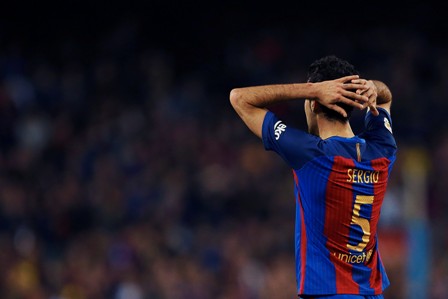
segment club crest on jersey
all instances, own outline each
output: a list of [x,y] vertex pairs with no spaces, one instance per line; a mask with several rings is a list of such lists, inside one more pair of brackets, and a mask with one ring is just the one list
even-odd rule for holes
[[278,141],[281,135],[286,129],[287,126],[286,125],[281,122],[283,121],[277,121],[274,126],[274,131],[276,141],[277,139]]
[[389,132],[390,130],[390,133],[392,133],[392,129],[389,121],[385,116],[384,119],[384,125]]

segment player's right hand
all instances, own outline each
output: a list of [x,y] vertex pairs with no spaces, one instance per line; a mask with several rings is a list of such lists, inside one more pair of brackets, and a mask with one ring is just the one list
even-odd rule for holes
[[367,102],[363,104],[364,107],[368,107],[374,116],[378,116],[380,114],[379,113],[376,107],[376,100],[378,95],[376,86],[373,82],[372,80],[359,79],[355,79],[350,81],[352,82],[352,83],[365,85],[363,86],[367,87],[363,89],[357,89],[355,93],[369,97]]

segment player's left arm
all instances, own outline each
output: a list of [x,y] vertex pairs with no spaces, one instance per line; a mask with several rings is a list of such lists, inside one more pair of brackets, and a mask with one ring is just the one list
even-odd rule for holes
[[232,89],[230,93],[230,101],[233,107],[244,122],[253,133],[262,139],[262,127],[265,116],[268,110],[268,106],[282,101],[304,99],[313,99],[317,101],[321,104],[346,116],[345,110],[335,104],[344,103],[361,109],[366,108],[362,105],[368,100],[367,96],[355,92],[354,90],[363,90],[366,88],[365,84],[350,82],[360,77],[356,75],[352,75],[333,80],[313,83],[309,82],[305,83],[283,84],[279,84],[255,86]]

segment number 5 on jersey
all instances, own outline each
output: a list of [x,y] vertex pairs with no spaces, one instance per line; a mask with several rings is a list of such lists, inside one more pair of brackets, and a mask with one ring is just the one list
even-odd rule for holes
[[370,238],[370,225],[369,220],[364,218],[360,217],[360,212],[362,204],[373,204],[374,196],[361,195],[357,195],[355,201],[351,222],[351,225],[357,225],[361,227],[363,234],[361,241],[356,245],[347,244],[347,248],[358,252],[362,252],[365,248]]

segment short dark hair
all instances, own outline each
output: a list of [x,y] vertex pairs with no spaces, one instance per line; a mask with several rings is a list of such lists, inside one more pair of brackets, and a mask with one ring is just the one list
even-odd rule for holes
[[[347,61],[337,57],[334,55],[330,55],[321,58],[315,61],[309,66],[308,73],[308,82],[320,82],[324,81],[337,79],[341,77],[352,75],[359,75],[359,73],[352,64]],[[341,114],[335,111],[324,106],[321,106],[321,110],[328,119],[338,120],[342,122],[346,122],[350,117],[353,110],[353,107],[349,105],[341,103],[336,104],[344,109],[347,113],[347,117],[342,116]]]

